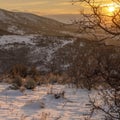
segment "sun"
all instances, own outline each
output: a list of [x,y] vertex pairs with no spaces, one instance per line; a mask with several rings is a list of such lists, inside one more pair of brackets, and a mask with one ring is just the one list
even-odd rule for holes
[[108,9],[109,12],[112,13],[115,11],[115,7],[111,6],[109,6]]
[[101,5],[101,9],[103,13],[103,14],[113,16],[117,11],[120,6],[116,5],[118,4],[112,3],[110,4],[105,4]]

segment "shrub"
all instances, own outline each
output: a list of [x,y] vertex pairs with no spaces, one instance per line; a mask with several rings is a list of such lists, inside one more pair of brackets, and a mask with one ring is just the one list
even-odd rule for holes
[[35,66],[32,66],[29,72],[29,74],[33,77],[31,78],[35,78],[38,74],[38,71]]
[[66,91],[62,91],[62,92],[55,94],[54,95],[55,99],[64,98],[65,92]]
[[24,93],[26,89],[24,86],[22,86],[19,88],[20,92]]
[[28,70],[26,66],[22,64],[18,64],[14,65],[11,69],[10,72],[12,76],[13,77],[18,76],[18,75],[22,77],[26,77],[27,75],[27,70]]
[[16,76],[13,80],[13,89],[18,89],[22,86],[23,82],[21,77],[20,76]]
[[36,82],[34,81],[35,80],[29,77],[26,81],[25,86],[27,89],[34,89],[36,86]]

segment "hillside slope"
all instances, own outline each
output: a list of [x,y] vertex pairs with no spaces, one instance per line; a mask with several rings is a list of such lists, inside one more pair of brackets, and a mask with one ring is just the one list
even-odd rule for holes
[[0,29],[0,35],[12,35],[12,33],[7,31],[3,30]]
[[1,34],[1,30],[4,31],[9,32],[7,33],[20,34],[48,34],[46,35],[51,34],[49,35],[53,34],[56,34],[61,32],[59,31],[65,30],[65,24],[61,23],[51,19],[43,17],[28,13],[16,12],[12,12],[1,9],[0,10],[0,30],[1,28],[0,32]]

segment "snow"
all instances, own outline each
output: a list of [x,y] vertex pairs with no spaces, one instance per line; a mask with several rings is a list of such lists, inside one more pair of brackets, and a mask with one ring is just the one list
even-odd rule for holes
[[0,44],[1,46],[4,45],[17,43],[22,44],[20,43],[30,44],[34,45],[34,42],[32,40],[34,37],[34,35],[27,35],[23,36],[19,35],[3,35],[5,36],[1,36],[0,39]]
[[[85,89],[83,89],[69,88],[68,85],[52,85],[53,89],[53,93],[56,93],[64,90],[65,92],[65,98],[63,98],[55,99],[53,94],[47,94],[48,90],[49,90],[49,86],[44,85],[38,87],[32,91],[31,90],[27,90],[23,93],[22,93],[18,90],[11,90],[7,89],[9,85],[4,84],[6,83],[1,83],[0,86],[0,120],[43,120],[42,117],[45,116],[48,118],[44,120],[58,120],[56,119],[65,120],[84,120],[87,116],[89,113],[89,108],[85,105],[89,103],[88,94],[90,94],[94,96],[93,94],[97,95],[96,94],[96,91],[94,90],[90,93]],[[93,120],[100,120],[100,116],[96,115]]]
[[59,48],[63,47],[68,44],[73,43],[73,40],[61,40],[62,43],[60,45],[56,45],[52,50],[52,46],[50,49],[49,51],[48,49],[48,53],[47,60],[48,62],[52,60],[53,56],[52,56]]
[[[11,21],[11,16],[10,18],[11,14],[11,13],[5,10],[1,9],[0,10],[0,21],[2,21],[4,23],[9,23],[7,22]],[[12,16],[12,18],[13,18],[13,17]]]
[[24,31],[20,30],[15,26],[9,26],[8,29],[9,32],[21,35],[24,35]]
[[2,21],[7,19],[8,18],[2,10],[0,8],[0,20],[2,20]]
[[[49,62],[51,61],[54,56],[54,53],[59,49],[65,46],[66,45],[74,42],[74,39],[73,38],[69,39],[64,39],[55,37],[49,38],[47,38],[43,36],[41,36],[41,38],[40,36],[38,40],[39,44],[41,44],[37,46],[37,41],[35,40],[34,39],[34,43],[36,43],[36,46],[32,47],[31,48],[31,53],[29,55],[29,59],[30,57],[32,62],[33,60],[33,63],[37,62],[39,59],[39,61],[44,59],[44,61]],[[44,42],[45,46],[43,45],[42,47],[41,42]],[[34,59],[35,58],[37,59]]]
[[[29,44],[30,45],[36,45],[35,40],[34,42],[34,38],[38,35],[22,35],[24,36],[20,35],[3,35],[5,36],[0,36],[0,45],[3,46],[1,45],[6,45],[10,44],[19,43],[19,44],[23,43],[27,45]],[[62,47],[66,45],[66,44],[73,43],[73,39],[69,40],[60,40],[61,43],[62,41],[62,45],[58,46],[61,47]],[[49,52],[52,53],[53,53],[54,50],[53,50],[51,51]],[[44,40],[44,37],[42,37],[40,38]],[[14,29],[14,25],[13,27],[10,28],[13,29]],[[56,50],[59,48],[56,48],[58,47],[54,48]],[[45,47],[41,47],[40,49],[44,48]],[[40,50],[36,50],[36,52],[38,51]],[[57,46],[57,45],[58,44],[54,45]],[[59,39],[58,40],[59,42]],[[46,43],[46,40],[45,41]]]

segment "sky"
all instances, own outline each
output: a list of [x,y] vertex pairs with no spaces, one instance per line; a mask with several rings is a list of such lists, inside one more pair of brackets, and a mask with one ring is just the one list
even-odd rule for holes
[[[72,0],[0,0],[0,8],[3,9],[9,10],[11,11],[15,11],[28,12],[40,15],[46,15],[61,14],[76,14],[80,13],[80,9],[83,7],[79,4],[81,3],[72,5]],[[102,0],[105,5],[107,3],[111,0]],[[101,1],[99,0],[95,0],[99,2]]]

